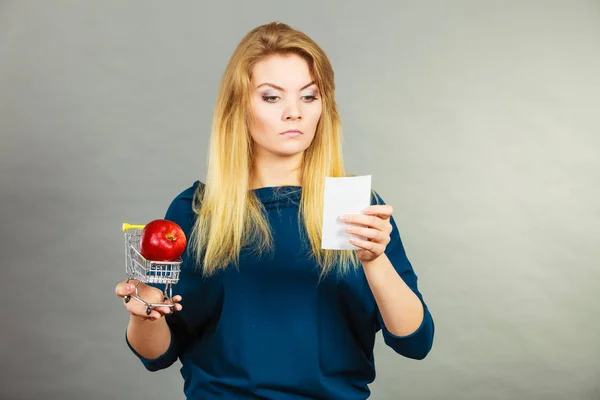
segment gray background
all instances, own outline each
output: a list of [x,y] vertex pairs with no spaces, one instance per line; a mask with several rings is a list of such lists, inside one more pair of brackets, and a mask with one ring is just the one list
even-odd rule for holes
[[600,5],[598,1],[414,1],[374,2],[318,1],[187,2],[101,1],[4,1],[0,3],[0,247],[2,256],[1,399],[137,399],[182,398],[178,363],[165,372],[147,373],[125,346],[124,333],[128,317],[114,293],[114,285],[125,277],[121,222],[143,223],[162,216],[173,197],[205,174],[207,144],[213,106],[222,71],[237,42],[253,27],[274,20],[281,20],[305,31],[326,49],[336,70],[338,100],[344,124],[346,162],[352,173],[373,175],[374,186],[393,207],[405,244],[438,327],[434,350],[420,363],[397,356],[378,339],[376,383],[372,386],[374,399],[600,399],[600,173],[598,108],[600,104]]

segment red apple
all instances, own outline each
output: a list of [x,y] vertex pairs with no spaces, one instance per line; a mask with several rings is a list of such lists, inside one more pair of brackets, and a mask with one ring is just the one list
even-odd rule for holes
[[174,261],[178,259],[185,250],[187,240],[182,228],[174,222],[162,219],[158,219],[150,222],[143,228],[140,239],[140,254],[149,261]]

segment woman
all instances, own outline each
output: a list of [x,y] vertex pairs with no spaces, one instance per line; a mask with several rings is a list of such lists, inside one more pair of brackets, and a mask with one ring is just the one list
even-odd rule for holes
[[[417,288],[417,278],[407,258],[389,206],[374,192],[372,205],[361,214],[347,217],[348,231],[369,239],[352,242],[361,250],[321,250],[320,235],[324,178],[346,176],[341,155],[341,125],[334,98],[334,72],[326,55],[308,36],[281,23],[271,23],[252,30],[238,45],[226,69],[218,96],[210,145],[208,173],[205,183],[196,182],[173,200],[164,217],[181,225],[189,239],[178,284],[174,286],[175,313],[169,314],[169,308],[157,308],[148,317],[139,301],[124,302],[131,316],[126,335],[127,344],[149,371],[164,369],[181,359],[185,393],[188,399],[232,398],[303,399],[366,399],[369,395],[368,385],[375,377],[373,350],[376,333],[381,329],[386,344],[402,356],[422,360],[432,348],[434,322]],[[141,296],[151,301],[162,301],[162,293],[157,288],[140,284]],[[116,288],[117,295],[125,298],[134,291],[133,282],[122,282]]]

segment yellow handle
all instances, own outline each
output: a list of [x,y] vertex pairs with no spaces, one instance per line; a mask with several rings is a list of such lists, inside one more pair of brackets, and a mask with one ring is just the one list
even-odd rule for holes
[[122,228],[123,232],[125,232],[129,230],[130,229],[142,229],[146,226],[144,225],[132,225],[128,223],[123,223]]

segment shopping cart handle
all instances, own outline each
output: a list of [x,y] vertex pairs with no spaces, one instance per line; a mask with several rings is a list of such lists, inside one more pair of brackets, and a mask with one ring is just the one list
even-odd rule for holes
[[123,232],[125,232],[129,230],[130,229],[142,229],[146,226],[144,225],[134,225],[127,223],[123,223],[122,228]]

